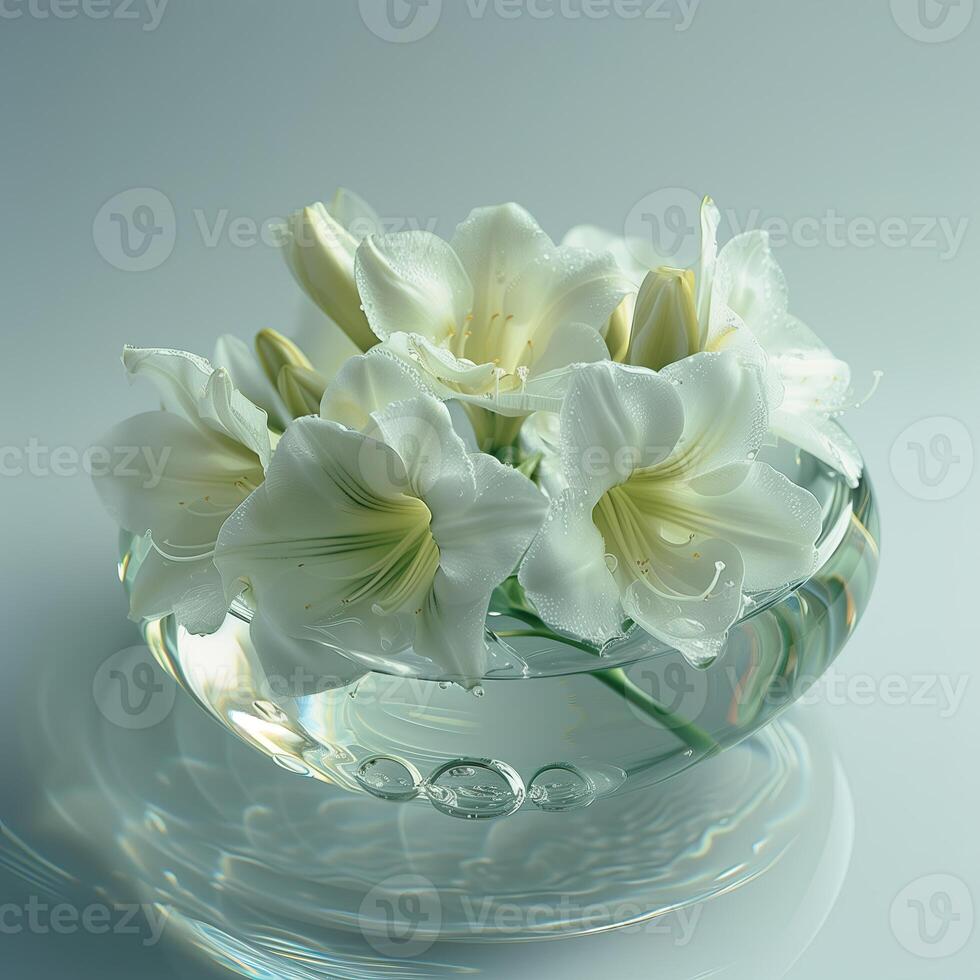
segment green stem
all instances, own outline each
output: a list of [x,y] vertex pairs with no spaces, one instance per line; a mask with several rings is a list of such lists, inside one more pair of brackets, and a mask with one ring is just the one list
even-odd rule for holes
[[499,637],[539,637],[553,640],[557,639],[564,644],[575,647],[589,653],[595,653],[595,648],[584,642],[562,637],[557,637],[552,631],[543,629],[529,629],[525,630],[518,630],[498,631],[494,634]]
[[711,736],[701,728],[684,718],[667,710],[629,679],[625,672],[620,668],[611,668],[593,672],[591,676],[619,694],[630,703],[639,708],[668,728],[692,749],[700,753],[711,754],[720,751],[720,746]]
[[[700,753],[714,753],[720,751],[720,746],[711,735],[692,722],[666,709],[634,683],[621,668],[607,668],[591,672],[591,676],[619,694],[629,702],[668,728],[690,748]],[[538,637],[559,642],[598,656],[600,651],[593,645],[557,634],[550,629],[531,608],[516,580],[510,580],[500,589],[500,601],[494,604],[494,611],[527,624],[531,629],[495,631],[496,635],[502,637]]]

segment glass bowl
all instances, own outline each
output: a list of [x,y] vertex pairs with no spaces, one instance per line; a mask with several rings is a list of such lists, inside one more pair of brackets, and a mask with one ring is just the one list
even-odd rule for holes
[[[248,608],[236,603],[218,632],[206,638],[190,634],[168,617],[143,622],[143,634],[156,659],[195,700],[227,728],[288,772],[326,782],[351,792],[471,820],[502,818],[520,809],[552,813],[576,810],[667,779],[748,738],[802,696],[840,653],[868,603],[878,565],[878,523],[873,493],[866,475],[855,489],[816,459],[783,445],[770,450],[766,459],[816,496],[824,511],[816,571],[809,579],[774,593],[752,594],[720,657],[708,669],[698,669],[638,628],[596,654],[554,638],[508,635],[520,632],[506,615],[490,614],[487,624],[491,653],[483,683],[470,693],[447,682],[432,663],[409,652],[392,672],[373,671],[348,687],[301,697],[284,696],[263,672],[249,639]],[[139,553],[126,538],[120,572],[124,583],[130,582],[139,564]]]

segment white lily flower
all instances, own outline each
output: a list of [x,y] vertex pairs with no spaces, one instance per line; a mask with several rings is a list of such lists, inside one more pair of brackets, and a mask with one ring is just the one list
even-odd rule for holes
[[566,489],[553,499],[547,520],[530,548],[518,575],[528,595],[547,624],[600,644],[618,636],[627,617],[699,666],[714,660],[742,607],[743,592],[777,588],[804,578],[812,571],[822,515],[814,497],[756,458],[768,426],[765,384],[757,365],[735,352],[697,354],[656,372],[607,362],[583,366],[573,379],[560,414],[560,457]]
[[290,269],[299,284],[321,310],[340,327],[360,350],[366,350],[378,342],[363,312],[354,277],[354,256],[359,244],[366,235],[381,232],[381,220],[371,207],[354,193],[341,187],[329,205],[317,202],[290,215],[284,230],[284,253]]
[[147,554],[139,568],[131,593],[131,615],[135,620],[174,613],[181,624],[194,633],[211,633],[223,622],[228,606],[212,556],[220,527],[236,507],[261,483],[272,452],[266,414],[235,389],[227,372],[194,355],[182,351],[126,347],[122,359],[131,380],[143,375],[157,385],[165,410],[145,413],[124,421],[105,436],[102,445],[136,453],[126,464],[95,478],[96,487],[106,508],[120,526],[136,535],[149,535]]
[[[427,394],[387,405],[405,372],[390,358],[354,357],[324,396],[325,409],[364,427],[352,429],[331,418],[306,417],[292,423],[278,444],[264,484],[247,499],[220,531],[215,560],[230,596],[244,586],[256,612],[277,634],[344,654],[364,668],[397,666],[398,653],[410,648],[439,665],[453,679],[468,686],[482,675],[486,658],[485,621],[492,589],[512,573],[543,518],[546,502],[526,477],[483,453],[470,454],[453,428],[447,407]],[[390,378],[374,386],[378,373],[390,372]],[[297,655],[307,665],[309,646]]]
[[[719,251],[716,240],[721,214],[709,197],[704,199],[701,212],[701,252],[694,284],[689,282],[694,270],[673,270],[661,265],[645,241],[634,239],[625,240],[586,226],[571,230],[565,240],[589,242],[610,252],[634,283],[643,271],[643,258],[653,263],[640,284],[625,362],[654,369],[693,353],[736,348],[767,363],[771,431],[840,471],[852,487],[856,485],[863,468],[858,448],[834,420],[854,403],[849,365],[835,357],[807,326],[788,312],[788,292],[784,276],[772,254],[767,231],[748,231],[733,238]],[[689,285],[696,295],[693,310],[686,294]],[[641,303],[643,297],[657,297],[659,303]]]
[[863,466],[859,449],[834,420],[855,403],[849,365],[836,357],[809,327],[788,312],[788,293],[785,278],[771,251],[768,232],[751,230],[728,241],[716,258],[711,302],[731,309],[766,354],[770,384],[774,391],[770,424],[773,433],[808,452],[843,474],[852,487],[857,485]]
[[[556,246],[526,211],[514,204],[476,209],[458,226],[450,244],[427,232],[415,231],[366,238],[356,253],[355,278],[369,323],[388,349],[415,364],[439,397],[457,399],[473,407],[516,418],[538,408],[557,408],[567,382],[569,364],[607,358],[608,351],[600,332],[628,289],[611,256],[596,256],[582,249]],[[487,421],[474,416],[478,436]],[[490,440],[499,446],[500,434]]]

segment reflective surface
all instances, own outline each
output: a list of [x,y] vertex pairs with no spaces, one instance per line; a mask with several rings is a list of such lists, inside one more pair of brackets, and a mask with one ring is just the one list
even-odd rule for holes
[[[453,822],[430,808],[394,807],[270,768],[256,752],[226,736],[188,699],[178,699],[172,715],[137,738],[109,722],[89,703],[69,696],[71,679],[85,677],[85,664],[65,663],[49,671],[40,692],[45,730],[36,761],[51,771],[48,824],[41,853],[10,837],[5,851],[61,886],[81,875],[116,900],[138,900],[156,909],[172,943],[176,938],[244,976],[294,978],[387,976],[440,976],[480,966],[474,943],[592,934],[620,925],[652,937],[672,935],[675,947],[713,901],[730,900],[758,879],[796,865],[799,886],[829,874],[831,881],[820,894],[822,916],[833,902],[852,842],[851,794],[813,718],[781,722],[658,789],[605,800],[571,814],[521,815],[503,822]],[[787,915],[803,897],[803,888],[781,896]],[[716,955],[716,964],[739,960],[737,947]],[[109,876],[78,865],[84,859],[114,870]]]

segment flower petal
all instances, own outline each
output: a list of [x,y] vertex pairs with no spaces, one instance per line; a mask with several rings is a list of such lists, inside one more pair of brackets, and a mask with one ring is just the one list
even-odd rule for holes
[[815,543],[822,529],[822,510],[813,495],[763,462],[732,464],[698,477],[685,487],[664,487],[661,500],[668,512],[679,515],[677,521],[698,536],[723,540],[738,548],[744,564],[745,588],[751,591],[771,589],[804,579],[812,572],[815,558]]
[[763,444],[769,423],[769,411],[765,379],[761,365],[745,357],[736,349],[718,353],[710,352],[700,353],[665,367],[659,375],[673,385],[683,404],[684,420],[683,433],[673,454],[660,467],[661,476],[689,479],[729,463],[753,459]]
[[605,342],[595,329],[583,323],[567,322],[559,325],[550,336],[547,344],[537,344],[529,366],[529,385],[545,374],[574,364],[595,362],[607,359],[609,355]]
[[384,230],[382,220],[375,209],[357,194],[349,189],[341,187],[337,189],[328,207],[328,211],[337,222],[352,235],[355,241],[359,243],[370,234],[381,234]]
[[723,248],[718,257],[712,300],[732,309],[764,346],[777,337],[788,308],[788,292],[784,274],[772,254],[768,232],[756,230],[735,236]]
[[623,594],[622,602],[625,612],[648,633],[677,650],[694,666],[707,666],[717,657],[723,648],[728,630],[738,617],[742,601],[742,560],[738,550],[726,541],[702,539],[675,546],[664,545],[658,549],[655,574],[632,583]]
[[122,528],[141,535],[151,528],[158,536],[169,534],[185,509],[199,499],[208,498],[208,506],[231,513],[249,489],[242,480],[260,480],[262,472],[257,458],[242,447],[195,427],[173,412],[150,412],[133,417],[114,427],[99,443],[111,452],[114,465],[93,475],[95,487],[107,511]]
[[477,364],[464,358],[458,358],[451,351],[422,335],[414,333],[395,332],[385,342],[385,348],[408,364],[413,365],[423,374],[429,387],[443,398],[454,397],[458,394],[468,393],[480,397],[482,392],[492,389],[495,376],[495,366],[490,363]]
[[857,486],[863,471],[863,459],[857,446],[847,433],[833,420],[815,412],[795,412],[778,409],[772,414],[771,427],[774,434],[814,456],[842,474],[852,488]]
[[227,372],[219,369],[210,376],[199,406],[200,417],[202,421],[240,446],[250,449],[258,459],[263,469],[267,466],[271,455],[271,444],[266,413],[252,403],[236,390]]
[[452,506],[460,499],[472,499],[476,491],[473,463],[463,441],[454,429],[450,415],[444,404],[429,396],[422,396],[391,404],[385,409],[374,414],[366,432],[400,459],[406,483],[398,488],[425,501],[434,517],[441,509]]
[[604,642],[621,633],[624,618],[619,599],[619,588],[606,563],[603,538],[592,521],[593,496],[586,492],[570,488],[554,501],[541,529],[529,548],[519,572],[519,581],[543,620],[551,626],[598,644]]
[[123,362],[130,377],[146,376],[157,386],[165,410],[178,414],[207,435],[215,433],[228,437],[253,451],[265,466],[270,454],[267,415],[235,389],[227,372],[220,369],[216,371],[207,360],[184,351],[150,348],[125,347],[123,351]]
[[582,366],[572,377],[560,415],[561,455],[564,473],[571,484],[587,490],[594,504],[603,492],[627,479],[634,469],[658,464],[673,451],[684,426],[682,403],[675,388],[662,376],[649,370],[606,362]]
[[282,432],[291,418],[276,387],[268,379],[251,347],[239,338],[230,334],[223,334],[216,343],[213,366],[225,369],[230,377],[233,385],[252,403],[266,412],[270,423]]
[[[331,421],[309,416],[294,421],[280,440],[264,483],[242,504],[221,529],[214,559],[229,595],[247,584],[252,605],[290,636],[319,640],[371,666],[405,649],[413,639],[416,613],[432,583],[410,563],[414,553],[403,551],[400,570],[391,562],[405,534],[418,532],[422,504],[405,497],[405,466],[392,448]],[[392,588],[403,590],[397,608],[382,608]]]
[[696,305],[700,329],[701,349],[706,344],[712,318],[713,294],[713,285],[718,257],[717,234],[720,223],[720,212],[711,198],[706,196],[702,202],[700,212],[701,244],[697,275],[697,296]]
[[138,348],[126,345],[123,350],[122,361],[131,381],[138,376],[145,376],[154,384],[160,395],[162,405],[165,410],[178,414],[196,425],[199,420],[198,405],[213,369],[212,365],[205,359],[185,351],[155,348]]
[[518,205],[510,203],[497,206],[476,208],[457,228],[450,244],[459,259],[473,286],[473,316],[476,323],[487,323],[493,315],[504,311],[504,297],[508,286],[527,265],[540,255],[554,248],[554,244],[529,213]]
[[485,595],[488,601],[493,589],[514,572],[530,543],[541,526],[547,510],[547,502],[535,485],[520,472],[499,462],[489,455],[478,453],[470,456],[474,478],[474,496],[468,500],[458,495],[446,495],[443,506],[433,510],[432,532],[440,550],[440,564],[445,574],[464,594]]
[[426,386],[420,373],[390,351],[383,345],[378,345],[368,354],[355,356],[348,360],[325,390],[320,407],[321,417],[335,421],[355,430],[363,431],[369,426],[371,413],[385,408],[392,403],[411,398],[426,390]]
[[473,305],[473,288],[458,258],[448,244],[429,232],[411,231],[395,234],[368,237],[358,248],[355,258],[355,277],[364,310],[375,334],[383,340],[397,331],[420,334],[437,344],[444,343],[460,329]]
[[791,411],[815,411],[826,415],[844,408],[850,395],[851,372],[847,363],[837,358],[805,323],[793,316],[785,316],[764,345],[771,368],[776,374],[784,390],[781,406]]
[[134,578],[130,598],[130,617],[136,621],[158,618],[172,613],[179,624],[192,633],[200,635],[211,634],[219,628],[226,617],[229,605],[217,570],[209,557],[197,562],[172,562],[150,547]]
[[414,648],[419,655],[429,658],[445,672],[445,676],[465,687],[472,687],[482,677],[485,670],[487,655],[485,620],[489,603],[489,593],[475,597],[472,593],[461,589],[440,569],[437,573],[431,590],[417,618]]
[[597,256],[585,250],[560,246],[534,259],[506,289],[502,311],[505,315],[514,314],[526,328],[535,345],[543,347],[562,323],[581,323],[600,331],[631,287],[608,252]]

